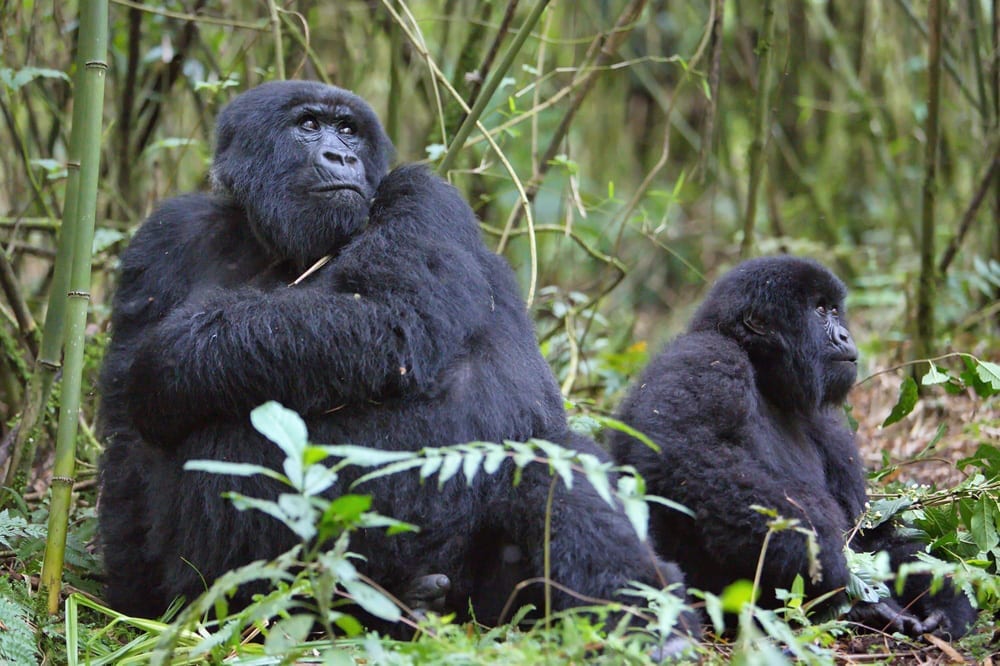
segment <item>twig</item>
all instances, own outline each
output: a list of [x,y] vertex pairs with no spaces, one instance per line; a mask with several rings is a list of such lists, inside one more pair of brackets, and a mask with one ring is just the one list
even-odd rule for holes
[[257,22],[246,22],[223,18],[205,16],[199,13],[192,13],[172,11],[130,0],[111,0],[112,3],[169,18],[242,29],[246,29],[264,32],[268,30],[269,20],[263,19]]
[[466,140],[481,117],[496,90],[509,70],[519,53],[521,48],[550,0],[539,0],[509,46],[497,68],[492,72],[452,140],[448,150],[438,167],[439,174],[447,174],[453,165],[458,153],[462,148]]
[[276,4],[274,0],[267,0],[267,4],[269,15],[269,20],[272,37],[274,44],[275,76],[279,80],[285,80],[284,58],[281,31],[281,22]]
[[708,75],[709,103],[709,108],[705,118],[701,139],[698,170],[703,182],[709,170],[708,165],[710,158],[713,139],[715,121],[718,113],[719,103],[722,42],[722,28],[724,20],[724,0],[712,0],[711,9],[713,16],[710,22],[710,62]]
[[[534,224],[529,202],[525,188],[512,165],[486,128],[477,119],[476,127],[486,140],[509,175],[513,184],[519,195],[519,200],[524,208],[529,232],[530,273],[528,293],[526,297],[527,307],[531,307],[537,286],[538,266],[537,244],[534,232]],[[470,113],[470,109],[461,96],[451,85],[443,73],[430,56],[422,41],[404,24],[401,17],[389,3],[389,0],[382,0],[384,6],[413,46],[425,60],[434,77],[453,97],[466,113]]]
[[749,149],[749,179],[742,240],[740,250],[741,259],[750,256],[754,241],[758,194],[766,163],[765,149],[768,143],[770,119],[768,111],[770,100],[771,77],[774,48],[774,36],[775,14],[772,0],[765,0],[763,11],[763,25],[756,49],[758,60],[758,72],[755,109],[754,114],[754,136]]
[[940,112],[940,95],[942,44],[942,12],[941,0],[930,0],[929,13],[930,36],[928,47],[928,76],[926,134],[924,161],[924,176],[922,190],[922,207],[920,245],[920,269],[917,288],[916,325],[916,347],[921,355],[929,357],[934,333],[934,294],[936,285],[934,261],[935,237],[935,216]]
[[960,246],[975,219],[981,205],[994,180],[1000,166],[1000,145],[994,151],[994,155],[969,204],[963,214],[958,230],[945,251],[939,265],[937,278],[939,282],[943,281],[946,273]]
[[[638,19],[646,4],[646,0],[632,0],[621,13],[615,25],[607,36],[602,35],[595,39],[588,50],[597,52],[594,66],[586,69],[581,75],[578,89],[560,123],[553,133],[547,148],[538,164],[538,172],[534,174],[526,189],[529,205],[534,202],[544,178],[559,150],[572,122],[597,80],[597,75],[608,63]],[[498,246],[498,252],[504,251],[509,231],[517,226],[525,208],[519,208],[513,213],[506,226],[505,233]]]
[[509,30],[518,4],[518,0],[509,0],[507,6],[496,35],[476,73],[476,77],[469,86],[469,103],[474,104],[480,94],[485,77],[490,70],[499,50],[500,45]]
[[[973,93],[959,74],[954,62],[947,54],[943,54],[943,60],[944,66],[948,73],[954,80],[963,94],[968,99],[981,115],[985,114],[985,109],[983,109]],[[930,33],[928,28],[915,13],[912,7],[906,0],[897,0],[896,3],[903,11],[906,16],[910,21],[918,30],[925,39],[930,39]]]
[[37,357],[38,351],[38,337],[36,324],[21,294],[19,283],[6,253],[0,250],[0,285],[12,309],[22,336],[31,353],[33,358]]

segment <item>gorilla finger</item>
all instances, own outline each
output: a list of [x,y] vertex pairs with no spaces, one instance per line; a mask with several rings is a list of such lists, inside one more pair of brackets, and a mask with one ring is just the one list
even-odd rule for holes
[[924,618],[923,623],[923,633],[932,633],[936,635],[949,633],[947,623],[947,617],[943,610],[935,609]]
[[447,595],[451,588],[451,582],[447,575],[441,574],[431,574],[415,578],[402,596],[401,601],[414,610],[433,611],[440,611],[444,609]]

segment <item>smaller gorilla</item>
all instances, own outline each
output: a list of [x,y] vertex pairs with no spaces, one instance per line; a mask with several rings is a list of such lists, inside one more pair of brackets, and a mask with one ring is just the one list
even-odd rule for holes
[[[805,535],[791,530],[773,533],[764,557],[761,605],[775,608],[774,588],[790,589],[795,575],[802,574],[809,598],[836,592],[826,605],[830,609],[844,601],[849,574],[843,551],[845,536],[863,513],[866,499],[865,479],[854,437],[840,409],[856,377],[857,350],[844,320],[845,285],[818,263],[790,256],[748,260],[720,279],[696,313],[688,329],[652,361],[621,405],[619,419],[651,438],[661,449],[658,453],[625,433],[612,432],[610,446],[618,463],[634,465],[645,478],[648,492],[675,500],[695,512],[695,518],[654,505],[650,527],[659,555],[679,562],[692,587],[716,593],[737,579],[753,579],[769,521],[750,506],[769,507],[815,531],[820,548],[821,580],[811,582]],[[968,600],[949,585],[935,595],[928,594],[928,576],[909,576],[904,593],[874,604],[857,604],[849,617],[879,628],[888,627],[913,635],[929,632],[962,636],[976,616]],[[889,523],[858,535],[850,545],[857,551],[888,551],[894,570],[919,552],[921,545],[900,536]]]

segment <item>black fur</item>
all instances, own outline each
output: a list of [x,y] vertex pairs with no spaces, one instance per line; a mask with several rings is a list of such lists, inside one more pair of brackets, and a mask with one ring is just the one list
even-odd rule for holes
[[[846,586],[849,572],[842,552],[845,536],[863,512],[866,497],[865,480],[853,432],[847,427],[841,406],[856,377],[856,350],[843,317],[844,284],[817,262],[789,257],[753,259],[738,266],[716,284],[695,315],[687,333],[677,338],[648,366],[621,406],[619,418],[649,437],[663,449],[658,453],[623,433],[612,433],[611,448],[616,461],[634,465],[646,479],[648,492],[676,500],[695,512],[696,518],[654,505],[650,526],[660,556],[678,561],[692,587],[717,593],[738,578],[753,580],[769,519],[750,508],[754,504],[773,509],[815,531],[820,547],[821,581],[810,581],[805,537],[791,530],[773,534],[764,559],[761,604],[774,606],[774,588],[790,589],[796,574],[801,574],[811,597]],[[976,615],[966,598],[949,587],[935,596],[926,595],[927,577],[915,577],[897,602],[910,612],[904,615],[893,602],[859,610],[858,618],[895,620],[894,627],[913,633],[935,630],[961,636]],[[851,546],[860,551],[889,550],[895,566],[912,557],[920,545],[896,537],[890,524],[857,536]]]
[[[107,600],[124,612],[155,617],[176,595],[191,598],[226,570],[259,558],[271,558],[296,543],[293,533],[261,512],[238,512],[219,495],[225,490],[272,498],[278,489],[268,481],[182,471],[189,458],[243,461],[280,468],[281,451],[250,428],[249,410],[272,398],[305,416],[312,441],[404,450],[474,441],[547,439],[597,453],[594,442],[569,436],[560,392],[540,352],[510,267],[482,244],[473,214],[456,190],[420,166],[403,166],[387,174],[392,147],[367,103],[348,92],[316,83],[267,83],[236,98],[220,115],[213,176],[218,192],[169,199],[144,223],[124,255],[113,312],[113,336],[101,377],[106,453],[102,462],[100,531],[108,574]],[[352,539],[351,549],[365,556],[364,573],[398,595],[420,576],[444,572],[452,581],[447,606],[464,617],[470,597],[481,621],[495,622],[515,582],[543,574],[544,517],[551,479],[546,466],[530,465],[516,488],[510,465],[467,486],[464,478],[451,480],[441,491],[412,472],[370,482],[355,490],[372,494],[376,511],[421,526],[421,533],[387,537],[382,530],[363,530]],[[557,483],[552,519],[551,574],[557,582],[592,597],[611,598],[633,578],[656,586],[680,580],[676,567],[659,563],[623,518],[581,478],[570,493]],[[325,253],[334,255],[329,263],[295,287],[288,284]],[[330,495],[341,493],[361,472],[347,469]],[[556,609],[582,603],[567,594],[555,593]],[[539,602],[540,585],[520,600]],[[337,188],[316,194],[317,185]]]

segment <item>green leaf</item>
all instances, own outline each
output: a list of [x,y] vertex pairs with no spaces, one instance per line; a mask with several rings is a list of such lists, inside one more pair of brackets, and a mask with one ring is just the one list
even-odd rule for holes
[[316,534],[317,510],[307,497],[298,494],[284,493],[279,496],[277,504],[285,515],[284,523],[304,541],[311,540]]
[[467,481],[470,486],[483,462],[484,458],[484,454],[480,450],[472,449],[465,454],[463,465],[463,473]]
[[724,612],[721,598],[714,594],[706,593],[705,598],[705,610],[708,615],[716,633],[721,635],[725,629]]
[[105,250],[126,237],[126,234],[118,230],[104,227],[98,227],[95,231],[92,244],[92,253],[95,255]]
[[682,504],[664,497],[653,495],[645,495],[645,501],[660,504],[675,511],[677,511],[692,518],[696,517],[693,511],[686,506]]
[[437,472],[440,468],[444,460],[442,456],[436,454],[427,458],[426,458],[421,466],[419,474],[421,479],[425,479]]
[[[360,635],[364,629],[363,625],[355,618],[351,615],[335,611],[330,611],[330,617],[333,624],[339,628],[349,637],[354,637]],[[355,666],[357,662],[351,655],[350,648],[342,648],[332,647],[323,653],[323,662],[324,666],[342,664],[345,666]]]
[[600,497],[610,506],[614,506],[614,501],[612,497],[609,475],[611,470],[611,464],[602,462],[595,455],[584,453],[577,457],[588,481],[594,488]]
[[3,587],[0,587],[0,622],[2,626],[0,633],[0,663],[12,666],[33,666],[39,663],[36,644],[35,631],[31,623],[31,615],[28,608],[15,602],[16,597],[12,595],[8,599],[9,590],[2,589],[9,584],[3,580]]
[[359,579],[345,580],[341,581],[347,592],[353,597],[354,601],[366,611],[382,619],[392,622],[396,622],[403,616],[400,610],[386,595]]
[[989,444],[981,444],[972,456],[960,459],[955,463],[956,467],[960,470],[969,465],[973,465],[979,468],[988,477],[1000,476],[1000,449],[993,445]]
[[572,490],[573,480],[573,475],[572,466],[569,460],[562,458],[550,458],[549,463],[551,467],[560,477],[568,490]]
[[978,376],[984,383],[988,383],[994,391],[1000,391],[1000,365],[987,361],[979,361],[976,370]]
[[649,508],[647,503],[639,498],[628,497],[622,499],[622,504],[624,512],[632,525],[640,541],[644,542],[648,535]]
[[360,519],[362,514],[370,509],[372,504],[372,499],[370,495],[352,494],[344,494],[332,501],[328,506],[324,513],[326,515],[335,516],[343,522],[352,523],[356,522]]
[[351,485],[352,489],[368,481],[386,476],[388,476],[409,470],[421,466],[424,462],[418,458],[412,458],[391,464],[369,473],[362,476],[356,480]]
[[491,475],[495,474],[508,456],[507,452],[502,448],[498,447],[486,453],[485,461],[483,465],[483,469],[487,474]]
[[524,443],[509,441],[504,443],[513,450],[513,461],[518,469],[522,469],[528,464],[535,460],[535,452],[533,447]]
[[439,489],[459,471],[463,461],[463,457],[461,453],[457,452],[450,452],[445,455],[439,474],[438,485]]
[[228,499],[233,502],[234,507],[241,511],[249,509],[255,509],[273,517],[285,524],[287,524],[285,513],[276,502],[250,497],[234,492],[223,493],[223,497]]
[[1000,514],[996,500],[984,494],[975,503],[970,523],[970,530],[977,547],[982,552],[988,552],[1000,545],[1000,537],[997,530],[997,518]]
[[304,481],[304,469],[301,458],[297,456],[287,456],[283,461],[282,466],[284,473],[290,481],[292,486],[298,490],[302,488]]
[[279,403],[272,400],[252,410],[250,415],[252,423],[256,430],[280,447],[289,458],[302,459],[304,450],[308,443],[308,435],[305,423],[297,413],[284,407]]
[[753,585],[751,581],[744,579],[739,579],[725,587],[720,598],[722,607],[724,611],[735,614],[739,612],[746,604],[753,603],[754,599]]
[[308,466],[315,465],[331,456],[325,447],[312,445],[308,445],[304,450],[302,459],[304,465]]
[[619,500],[621,501],[623,510],[640,540],[645,541],[648,534],[649,507],[642,496],[639,479],[635,477],[622,476],[618,479]]
[[190,460],[184,463],[183,469],[187,471],[199,471],[217,474],[247,477],[258,475],[263,475],[282,482],[287,485],[291,485],[289,480],[286,476],[267,467],[248,463],[237,463],[212,460]]
[[287,656],[304,650],[302,644],[308,636],[314,622],[314,617],[306,613],[283,618],[276,623],[268,632],[264,652],[269,655]]
[[15,71],[8,68],[0,68],[0,83],[2,83],[13,92],[15,92],[28,83],[38,78],[56,78],[71,83],[71,79],[65,72],[58,70],[46,68],[30,67],[25,67]]
[[883,428],[888,426],[901,420],[912,411],[916,404],[918,399],[918,388],[916,383],[912,377],[906,377],[903,382],[901,387],[899,399],[889,415],[882,423]]
[[595,418],[608,428],[619,431],[632,437],[638,440],[658,454],[662,449],[647,436],[634,428],[623,422],[613,418],[603,416],[595,415]]
[[572,489],[573,482],[572,459],[575,455],[575,452],[547,440],[533,439],[529,442],[537,447],[541,452],[543,457],[547,459],[551,469],[555,471],[561,478],[567,489]]
[[950,375],[938,368],[932,363],[930,365],[930,370],[922,377],[921,382],[922,385],[932,385],[941,384],[947,382],[951,379]]
[[320,465],[313,465],[306,468],[301,485],[298,489],[304,496],[314,496],[320,494],[332,486],[338,480],[338,474],[332,469],[327,468]]
[[412,460],[419,454],[409,451],[391,451],[347,444],[349,445],[326,445],[319,447],[331,456],[342,458],[343,464],[364,467],[371,467],[384,465],[402,460]]
[[910,507],[914,503],[911,498],[904,496],[900,496],[895,498],[878,499],[871,502],[869,507],[865,514],[862,524],[862,529],[866,530],[873,529],[890,520],[896,515]]

